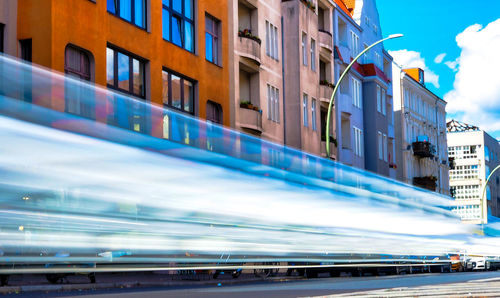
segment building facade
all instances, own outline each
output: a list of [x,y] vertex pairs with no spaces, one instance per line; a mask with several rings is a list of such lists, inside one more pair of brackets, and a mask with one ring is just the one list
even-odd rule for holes
[[[229,51],[231,68],[230,73],[231,102],[234,111],[231,123],[235,128],[253,135],[318,155],[326,156],[325,150],[326,111],[328,102],[333,91],[331,80],[325,79],[333,73],[332,14],[334,3],[328,0],[308,1],[297,0],[276,2],[277,1],[233,0],[229,5],[231,27],[230,44],[234,49]],[[335,124],[332,120],[330,133],[333,142],[335,134]],[[335,159],[337,154],[333,143],[330,157]]]
[[449,175],[450,179],[450,188],[451,194],[456,200],[457,206],[454,210],[462,219],[464,222],[477,224],[480,223],[487,223],[487,215],[500,216],[500,173],[495,172],[490,179],[486,187],[486,180],[490,174],[500,163],[499,157],[500,151],[500,147],[498,141],[485,132],[476,127],[465,124],[453,120],[447,123],[448,135],[448,150],[450,165]]
[[444,194],[449,194],[448,163],[446,132],[446,102],[434,94],[425,87],[424,72],[420,69],[407,69],[403,70],[394,63],[393,67],[394,81],[393,85],[395,98],[394,105],[394,117],[396,141],[396,153],[397,179],[407,183]]
[[[227,2],[216,0],[165,0],[161,1],[143,0],[64,0],[26,0],[20,1],[2,0],[2,24],[6,15],[12,20],[7,22],[3,29],[8,38],[5,47],[10,54],[80,79],[92,82],[154,104],[167,107],[187,114],[200,117],[226,125],[230,125],[229,84],[227,79],[229,75],[228,44],[228,23]],[[78,104],[70,102],[52,102],[50,98],[34,99],[34,103],[69,112],[78,112]],[[157,125],[151,133],[160,137],[166,129]],[[163,121],[163,126],[169,126],[168,121]]]
[[[392,110],[392,89],[391,85],[392,69],[392,57],[383,49],[383,45],[378,45],[367,53],[354,65],[346,79],[341,82],[340,93],[336,101],[337,137],[339,144],[338,160],[346,164],[365,169],[382,175],[395,177],[395,173],[392,169],[394,154],[394,136]],[[337,1],[337,8],[334,15],[335,39],[335,80],[336,82],[349,63],[365,48],[382,38],[377,8],[374,0],[366,0],[362,1]]]

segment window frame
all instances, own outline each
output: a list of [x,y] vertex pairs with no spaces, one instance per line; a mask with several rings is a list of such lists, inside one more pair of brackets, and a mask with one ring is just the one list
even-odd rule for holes
[[[205,59],[209,62],[218,66],[221,66],[221,58],[220,51],[221,45],[220,43],[221,41],[219,36],[221,32],[220,31],[221,21],[218,19],[207,13],[205,15]],[[207,34],[211,35],[212,41],[212,59],[217,61],[212,61],[208,60],[206,48],[207,48]],[[212,23],[212,29],[214,29],[218,32],[211,32],[207,30],[207,18]]]
[[272,121],[276,123],[280,123],[280,113],[279,108],[280,110],[279,99],[279,89],[275,87],[270,84],[267,84],[267,89],[268,111],[268,120]]
[[304,32],[302,32],[302,61],[303,66],[308,66],[308,62],[307,47],[307,34]]
[[278,32],[278,27],[273,24],[270,21],[266,20],[266,55],[271,58],[277,61],[279,61]]
[[303,95],[303,125],[304,127],[308,127],[308,96],[305,92]]
[[[131,10],[131,19],[130,21],[120,16],[120,1],[123,1],[121,0],[106,0],[106,8],[107,12],[120,19],[140,29],[147,31],[148,29],[148,1],[151,1],[149,0],[130,0]],[[143,19],[144,27],[140,26],[135,23],[136,16],[135,11],[135,2],[137,1],[144,1],[143,14]],[[114,2],[115,11],[114,13],[109,10],[108,9],[108,2],[110,1]],[[94,2],[96,1],[92,0],[90,1]]]
[[[182,2],[181,7],[182,12],[180,13],[173,8],[173,0],[165,0],[170,2],[168,6],[164,4],[164,0],[161,0],[162,6],[162,28],[163,26],[163,14],[165,10],[169,12],[169,34],[168,39],[166,39],[163,30],[162,35],[163,40],[168,42],[189,52],[195,54],[196,52],[196,21],[195,0],[180,0]],[[181,21],[181,27],[180,31],[181,45],[179,45],[172,41],[172,18],[179,18]],[[186,21],[191,24],[192,28],[192,50],[187,49],[185,43],[185,23]],[[186,1],[191,1],[192,19],[186,16],[185,7]]]
[[317,111],[316,113],[317,107],[317,100],[314,98],[312,98],[311,105],[311,126],[313,131],[316,131],[317,129],[316,120],[317,116],[316,118]]
[[[184,75],[174,71],[165,67],[162,67],[162,76],[165,71],[168,75],[168,103],[165,103],[162,95],[162,105],[167,108],[187,114],[191,115],[196,116],[197,108],[197,81]],[[181,90],[181,107],[180,109],[176,107],[172,104],[172,75],[180,78],[180,83],[182,87]],[[193,98],[192,107],[191,111],[187,111],[184,109],[185,105],[185,93],[184,86],[185,86],[184,82],[185,80],[191,83],[193,87]],[[163,83],[164,81],[162,77],[162,94],[163,92]],[[215,101],[212,102],[216,103]]]
[[[113,45],[109,43],[106,48],[114,51],[113,58],[113,85],[107,83],[106,86],[111,89],[137,97],[146,100],[146,83],[146,66],[147,60],[135,54],[129,52]],[[118,53],[129,57],[129,91],[118,87]],[[142,63],[143,71],[142,79],[143,81],[143,95],[138,95],[133,92],[133,82],[134,84],[133,75],[133,61],[134,59],[139,61],[139,63]]]
[[311,37],[310,43],[311,61],[311,70],[315,72],[316,70],[316,41],[312,38]]
[[19,40],[21,52],[21,59],[28,62],[32,63],[32,40],[30,37],[29,39],[25,39]]
[[209,119],[208,114],[209,113],[206,113],[206,120],[211,122],[212,123],[223,125],[223,110],[222,105],[212,100],[207,100],[206,105],[206,110],[207,112],[209,111],[208,106],[209,108],[209,105],[213,106],[216,113],[220,119],[217,121],[214,119]]

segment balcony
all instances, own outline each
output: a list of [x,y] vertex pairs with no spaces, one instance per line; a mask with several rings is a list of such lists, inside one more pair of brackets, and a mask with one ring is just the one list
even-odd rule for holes
[[347,94],[342,94],[342,92],[339,96],[339,102],[338,104],[340,112],[342,112],[351,115],[353,111],[353,107],[352,100],[351,96]]
[[412,143],[412,147],[414,155],[423,158],[430,158],[434,157],[435,152],[436,154],[435,146],[430,143],[426,141],[418,141]]
[[262,64],[261,63],[261,46],[258,37],[252,36],[254,37],[249,37],[239,34],[237,44],[237,51],[240,56],[250,59],[258,65]]
[[388,137],[394,139],[395,137],[394,128],[393,124],[388,124]]
[[434,176],[427,176],[423,177],[414,177],[413,180],[413,185],[419,187],[433,191],[435,191],[437,186],[437,178]]
[[345,164],[349,165],[353,165],[353,153],[351,149],[347,148],[342,148],[338,151],[340,151],[339,161]]
[[319,87],[320,95],[320,101],[328,103],[330,102],[331,96],[333,92],[333,88],[327,85],[322,84],[321,83]]
[[240,107],[239,112],[239,116],[240,126],[258,134],[262,133],[262,116],[260,111],[254,109],[244,108]]
[[331,33],[327,31],[319,29],[319,44],[321,47],[322,48],[328,50],[331,54],[333,47],[333,38]]

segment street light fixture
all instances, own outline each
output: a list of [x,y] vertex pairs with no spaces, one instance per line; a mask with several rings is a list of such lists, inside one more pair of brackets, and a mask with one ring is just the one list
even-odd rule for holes
[[330,141],[329,130],[330,126],[331,110],[332,106],[335,95],[339,87],[341,82],[356,61],[368,51],[375,46],[387,40],[396,38],[403,37],[403,34],[394,34],[385,38],[374,43],[365,49],[356,56],[346,68],[335,85],[329,104],[327,116],[326,135],[326,154],[329,159],[330,155]]
[[484,218],[483,217],[484,213],[484,209],[483,205],[484,201],[484,197],[486,192],[487,185],[490,179],[495,172],[496,171],[500,168],[500,165],[498,165],[489,175],[485,182],[484,187],[483,185],[483,190],[480,202],[481,206],[481,224],[485,223],[484,222]]

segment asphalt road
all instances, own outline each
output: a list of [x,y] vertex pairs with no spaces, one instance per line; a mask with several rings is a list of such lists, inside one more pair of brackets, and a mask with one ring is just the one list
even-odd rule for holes
[[[393,276],[363,277],[353,278],[349,277],[333,278],[324,278],[283,282],[257,282],[249,284],[194,287],[160,288],[144,288],[116,289],[93,291],[80,291],[45,294],[41,293],[19,294],[15,297],[55,297],[100,297],[104,298],[119,297],[149,297],[153,298],[160,297],[297,297],[335,295],[346,296],[392,296],[386,293],[395,293],[399,296],[405,292],[410,296],[417,296],[425,292],[421,287],[435,296],[448,296],[454,293],[466,293],[466,296],[474,296],[474,293],[484,293],[480,296],[486,296],[484,291],[488,290],[498,297],[500,293],[500,271],[495,272],[476,272],[433,274],[420,274]],[[458,285],[449,285],[455,283]]]

